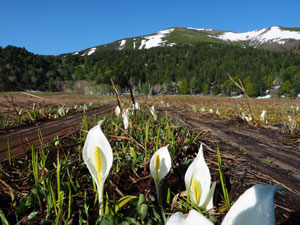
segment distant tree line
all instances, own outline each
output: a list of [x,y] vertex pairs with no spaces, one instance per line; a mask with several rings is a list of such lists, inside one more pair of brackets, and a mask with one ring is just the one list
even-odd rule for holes
[[241,91],[228,79],[228,73],[236,80],[240,79],[243,83],[245,88],[250,96],[264,95],[269,88],[275,85],[280,85],[279,94],[295,96],[300,92],[300,55],[289,52],[279,52],[236,46],[228,44],[205,43],[178,45],[174,47],[160,47],[142,50],[130,50],[97,52],[89,56],[74,55],[70,54],[58,56],[46,56],[36,55],[27,51],[23,48],[12,47],[0,48],[0,90],[33,89],[56,91],[60,90],[60,81],[81,80],[90,80],[102,85],[104,91],[111,91],[110,78],[114,81],[120,91],[127,91],[130,82],[135,88],[136,92],[143,93],[148,93],[150,88],[156,94],[170,93],[191,94],[216,94],[230,95]]

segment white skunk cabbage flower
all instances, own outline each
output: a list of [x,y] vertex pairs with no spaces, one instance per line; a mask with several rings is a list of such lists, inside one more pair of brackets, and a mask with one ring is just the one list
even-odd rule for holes
[[171,166],[171,158],[168,149],[168,145],[166,146],[161,148],[155,152],[150,161],[150,171],[155,183],[156,190],[157,194],[158,202],[160,202],[160,193],[159,189],[160,181],[167,175],[170,170]]
[[138,102],[136,102],[134,106],[135,110],[139,110],[140,108],[140,106]]
[[263,110],[260,116],[260,120],[263,121],[264,121],[265,117],[266,110]]
[[157,119],[157,115],[155,111],[154,104],[150,109],[151,114],[153,115],[155,121]]
[[191,201],[198,206],[208,210],[213,208],[213,197],[216,184],[215,181],[210,188],[211,182],[211,177],[209,169],[205,161],[203,154],[203,148],[201,143],[197,157],[196,157],[188,168],[185,175],[185,185]]
[[210,108],[209,111],[211,113],[213,113],[213,109]]
[[128,130],[129,122],[130,111],[129,110],[131,109],[128,108],[125,110],[123,110],[122,115],[123,119],[123,123],[125,131],[127,128]]
[[242,119],[248,121],[246,122],[250,122],[252,119],[251,115],[248,116],[247,117],[243,111],[242,115]]
[[[284,188],[280,185],[275,186],[269,185],[256,184],[244,192],[238,199],[234,204],[226,215],[221,225],[251,225],[255,224],[260,225],[275,225],[274,198],[274,193],[279,190]],[[179,224],[190,225],[199,224],[208,225],[212,225],[214,224],[196,210],[191,210],[186,218],[182,213],[177,212],[170,217],[166,225],[175,225]]]
[[60,107],[57,112],[58,112],[58,113],[62,118],[64,115],[64,111],[63,107]]
[[168,220],[166,224],[167,225],[193,225],[197,224],[206,225],[212,225],[214,224],[210,221],[203,215],[197,211],[193,209],[189,212],[188,216],[184,216],[181,212],[177,212],[172,215]]
[[103,215],[104,212],[103,195],[104,184],[107,177],[111,168],[113,160],[113,156],[112,149],[107,139],[101,129],[101,127],[103,120],[94,127],[89,131],[83,148],[83,159],[87,166],[89,171],[93,178],[96,183],[98,192],[100,208],[99,215]]
[[205,107],[203,105],[201,108],[201,112],[205,112]]
[[88,107],[85,103],[83,106],[83,110],[86,111],[87,111]]
[[239,224],[248,225],[258,224],[267,225],[275,225],[274,199],[274,193],[279,190],[283,188],[280,184],[276,186],[269,185],[256,184],[243,193],[234,204],[226,215],[221,225],[241,225]]
[[115,110],[115,114],[118,118],[120,116],[121,112],[120,107],[118,106],[116,106]]
[[220,116],[220,113],[218,109],[216,111],[216,115]]

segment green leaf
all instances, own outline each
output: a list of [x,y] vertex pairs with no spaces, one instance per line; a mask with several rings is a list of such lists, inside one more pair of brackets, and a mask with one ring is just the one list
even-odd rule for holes
[[128,195],[126,196],[125,196],[118,200],[118,202],[116,203],[114,212],[117,213],[119,210],[121,208],[127,203],[132,200],[136,198],[136,196]]
[[4,212],[0,209],[0,217],[3,225],[9,225],[9,224],[5,216]]
[[136,158],[137,156],[137,155],[133,147],[129,147],[131,157]]
[[130,217],[126,217],[126,221],[131,224],[134,225],[140,225],[140,223],[135,219]]
[[116,222],[119,222],[115,220],[118,220],[116,219],[118,218],[112,215],[105,215],[101,221],[100,222],[101,225],[111,225],[120,224]]
[[144,201],[144,195],[143,194],[139,194],[138,205],[137,203],[138,206],[142,204]]
[[218,162],[220,178],[223,192],[224,197],[227,210],[229,210],[230,206],[230,203],[228,191],[226,185],[223,174],[222,167],[221,157],[219,148],[217,145],[217,150]]
[[137,210],[138,216],[139,214],[140,220],[141,220],[143,221],[147,215],[148,211],[148,205],[147,205],[143,203],[144,204],[139,205],[138,209]]

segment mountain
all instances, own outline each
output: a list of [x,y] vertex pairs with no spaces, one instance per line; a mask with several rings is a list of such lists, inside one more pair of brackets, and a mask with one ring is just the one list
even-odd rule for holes
[[238,33],[227,31],[209,29],[195,28],[190,27],[186,28],[178,27],[166,29],[153,34],[123,39],[114,42],[109,44],[101,45],[90,48],[77,52],[71,53],[74,55],[88,56],[94,54],[95,52],[99,52],[115,50],[129,50],[136,49],[134,50],[149,49],[155,47],[172,47],[176,45],[203,42],[220,43],[238,45],[243,46],[241,47],[250,46],[257,48],[271,50],[290,51],[300,54],[300,28],[286,28],[277,26],[273,26],[257,30],[242,33]]
[[[82,93],[87,89],[87,93],[112,93],[111,81],[112,79],[120,92],[127,92],[129,84],[135,86],[137,93],[171,94],[182,93],[228,95],[240,92],[227,77],[229,73],[236,81],[241,80],[249,96],[262,96],[274,85],[279,85],[278,95],[284,95],[297,96],[300,92],[300,28],[284,28],[275,26],[244,33],[207,29],[189,28],[171,28],[147,35],[119,40],[109,44],[92,47],[81,51],[55,56],[43,56],[30,53],[26,49],[9,46],[0,49],[0,90],[24,90],[28,89],[44,91],[62,91],[67,90]],[[86,85],[86,81],[90,81],[90,85]]]

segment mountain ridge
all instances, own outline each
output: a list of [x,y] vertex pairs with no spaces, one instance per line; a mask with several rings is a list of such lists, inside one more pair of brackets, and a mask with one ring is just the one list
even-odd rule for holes
[[173,27],[158,31],[152,34],[144,35],[128,38],[123,38],[107,44],[95,46],[80,51],[69,53],[74,55],[78,54],[82,56],[88,56],[94,54],[95,52],[99,52],[115,50],[135,50],[148,49],[154,47],[172,47],[179,44],[186,44],[198,42],[209,42],[239,45],[243,47],[248,46],[270,50],[291,51],[300,55],[300,28],[295,27],[291,28],[276,26],[272,26],[261,29],[239,33],[231,31],[217,30],[213,29],[186,27]]

